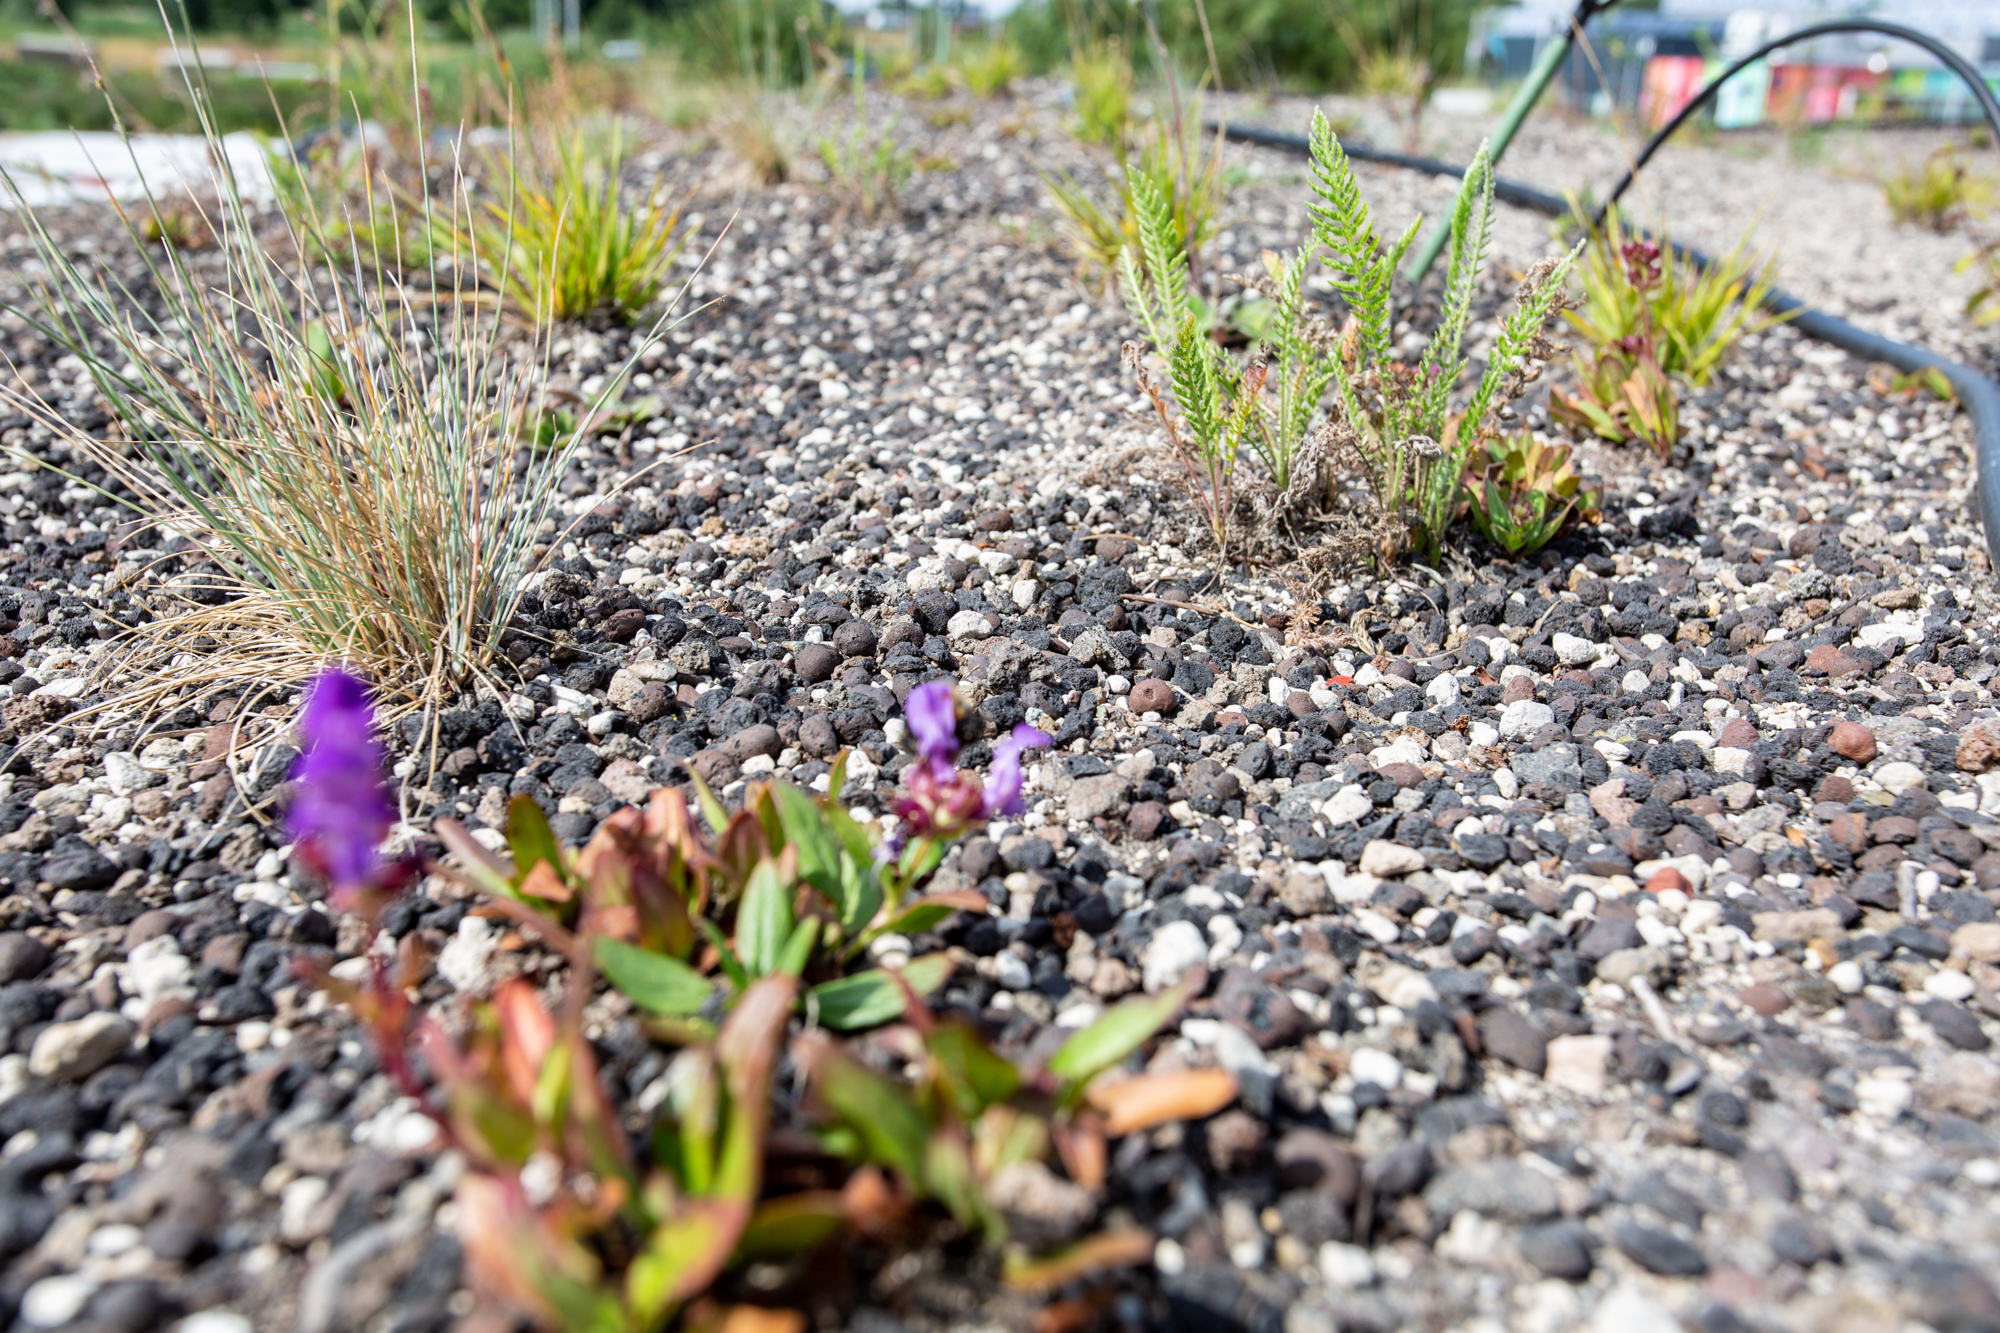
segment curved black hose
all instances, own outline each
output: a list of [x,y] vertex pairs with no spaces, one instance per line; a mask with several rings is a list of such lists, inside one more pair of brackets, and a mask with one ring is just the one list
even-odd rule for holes
[[1595,212],[1594,223],[1601,227],[1607,211],[1618,200],[1661,145],[1689,119],[1708,103],[1728,80],[1757,61],[1786,46],[1826,35],[1865,33],[1888,36],[1920,47],[1946,66],[1971,88],[1996,139],[2000,143],[2000,102],[1976,70],[1953,49],[1925,33],[1893,22],[1868,19],[1841,19],[1814,24],[1770,41],[1736,61],[1710,82],[1646,142],[1623,177]]
[[[1992,569],[2000,573],[2000,386],[1982,372],[1927,349],[1890,340],[1811,308],[1787,293],[1773,288],[1762,302],[1767,310],[1790,316],[1800,332],[1869,359],[1882,361],[1906,373],[1934,369],[1946,377],[1974,425],[1977,466],[1977,504]],[[1866,33],[1892,37],[1925,50],[1954,73],[1971,89],[1996,140],[2000,144],[2000,102],[1978,72],[1955,51],[1930,35],[1897,23],[1870,19],[1839,19],[1811,25],[1769,42],[1736,61],[1709,83],[1645,143],[1626,173],[1595,212],[1598,226],[1657,150],[1681,125],[1706,105],[1732,76],[1782,47],[1823,35]],[[1681,252],[1704,266],[1707,257],[1685,250]]]
[[[1923,347],[1898,342],[1811,307],[1788,293],[1773,287],[1761,303],[1770,312],[1786,317],[1801,333],[1868,360],[1883,362],[1905,373],[1934,370],[1943,375],[1965,409],[1974,427],[1977,474],[1976,503],[1992,569],[2000,573],[2000,385],[1978,370]],[[1867,32],[1903,39],[1930,52],[1969,84],[2000,143],[2000,101],[1958,54],[1929,36],[1894,23],[1856,19],[1815,24],[1770,43],[1738,61],[1709,83],[1641,149],[1629,170],[1596,213],[1599,222],[1669,135],[1708,102],[1728,79],[1754,61],[1787,44],[1834,33]],[[1415,170],[1438,176],[1463,177],[1463,169],[1437,160],[1384,151],[1361,144],[1342,143],[1343,153],[1354,160]],[[1568,201],[1518,182],[1495,178],[1494,195],[1502,201],[1556,218],[1572,212]],[[1302,154],[1310,154],[1310,141],[1305,137],[1251,126],[1225,125],[1221,131],[1230,139]],[[1712,262],[1701,250],[1675,243],[1675,254],[1703,269]]]

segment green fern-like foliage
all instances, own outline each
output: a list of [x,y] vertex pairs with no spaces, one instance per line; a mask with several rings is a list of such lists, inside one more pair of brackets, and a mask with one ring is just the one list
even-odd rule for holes
[[[1319,452],[1302,461],[1323,405],[1357,453],[1381,509],[1408,524],[1410,545],[1435,559],[1459,501],[1471,451],[1492,432],[1492,418],[1521,383],[1514,379],[1558,305],[1574,252],[1524,286],[1516,309],[1503,320],[1497,345],[1465,412],[1452,412],[1454,392],[1468,365],[1463,346],[1488,260],[1493,225],[1494,181],[1489,150],[1483,145],[1464,175],[1450,218],[1450,252],[1439,324],[1413,365],[1396,358],[1395,275],[1422,222],[1419,217],[1391,244],[1381,238],[1347,156],[1324,115],[1315,114],[1311,136],[1312,244],[1286,258],[1267,255],[1265,292],[1275,307],[1256,360],[1241,367],[1206,335],[1198,299],[1187,284],[1187,263],[1168,185],[1141,173],[1132,178],[1132,206],[1140,244],[1123,247],[1117,261],[1122,293],[1136,323],[1165,360],[1177,421],[1143,368],[1140,377],[1202,492],[1197,494],[1223,546],[1238,448],[1249,441],[1281,496],[1277,514],[1288,522],[1319,482],[1299,469],[1321,467]],[[1351,315],[1350,328],[1337,339],[1308,311],[1305,279],[1315,260]]]
[[1243,374],[1207,334],[1207,318],[1188,282],[1187,258],[1168,185],[1149,173],[1134,173],[1130,179],[1140,244],[1122,248],[1117,260],[1121,292],[1131,313],[1155,349],[1165,356],[1177,422],[1168,416],[1165,402],[1154,399],[1188,476],[1190,488],[1206,515],[1217,549],[1226,551],[1235,465],[1242,440],[1255,421],[1254,404],[1243,402]]
[[1470,450],[1485,431],[1498,393],[1532,350],[1536,337],[1556,307],[1573,253],[1504,320],[1500,339],[1466,413],[1453,418],[1452,393],[1466,366],[1463,343],[1488,257],[1493,217],[1493,176],[1489,151],[1483,144],[1464,176],[1450,216],[1450,252],[1440,321],[1413,368],[1394,357],[1394,277],[1421,218],[1391,246],[1382,246],[1347,157],[1323,115],[1316,115],[1311,136],[1314,234],[1325,252],[1329,283],[1346,299],[1355,323],[1352,351],[1329,358],[1337,412],[1353,432],[1372,488],[1384,508],[1407,517],[1412,544],[1434,558],[1452,517]]

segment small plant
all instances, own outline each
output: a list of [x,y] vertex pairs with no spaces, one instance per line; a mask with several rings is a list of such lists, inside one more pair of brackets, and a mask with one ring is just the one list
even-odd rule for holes
[[[161,616],[142,631],[139,665],[169,662],[185,651],[176,638],[209,634],[222,645],[202,668],[213,678],[297,682],[330,657],[356,662],[409,706],[456,691],[488,673],[527,576],[544,556],[542,531],[579,443],[575,437],[529,453],[514,428],[537,393],[534,370],[548,325],[538,320],[524,341],[503,326],[471,293],[472,255],[435,252],[420,272],[422,299],[412,299],[401,275],[315,208],[284,214],[291,243],[272,245],[267,222],[224,171],[209,218],[223,275],[193,269],[183,251],[132,239],[146,270],[141,297],[109,267],[75,258],[30,207],[19,212],[40,265],[23,318],[77,359],[117,425],[109,440],[20,384],[0,384],[0,397],[47,428],[61,447],[103,468],[124,490],[119,502],[188,536],[220,570],[225,602]],[[405,235],[460,237],[472,225],[470,189],[451,167],[438,191],[420,200]],[[212,121],[202,120],[207,146],[219,161],[227,154]],[[308,256],[345,253],[349,262],[318,269]]]
[[1991,179],[1971,174],[1963,162],[1959,146],[1948,144],[1929,154],[1919,166],[1904,165],[1882,179],[1885,200],[1896,222],[1922,226],[1940,233],[1948,232],[1985,213],[1993,204],[1996,191]]
[[1598,522],[1601,493],[1584,489],[1573,467],[1572,451],[1568,446],[1548,444],[1526,431],[1486,439],[1483,459],[1476,456],[1465,481],[1471,521],[1491,542],[1514,555],[1532,554],[1576,524]]
[[871,221],[883,210],[896,207],[901,192],[915,172],[915,159],[894,138],[895,120],[879,131],[869,125],[866,100],[865,61],[858,45],[853,63],[852,122],[845,133],[822,135],[817,148],[828,173],[830,187],[847,205]]
[[607,315],[627,321],[637,318],[658,296],[685,241],[676,233],[681,209],[651,199],[633,208],[621,199],[620,174],[624,159],[622,132],[614,130],[608,146],[593,150],[580,135],[551,149],[554,161],[546,167],[515,151],[498,164],[505,187],[482,201],[465,233],[454,238],[459,249],[471,253],[483,279],[515,310],[533,320],[562,322]]
[[757,184],[769,187],[792,179],[797,158],[803,146],[803,135],[790,107],[779,95],[739,89],[724,100],[710,124],[722,143],[741,161]]
[[[460,1235],[476,1290],[544,1329],[655,1333],[692,1306],[729,1265],[809,1251],[853,1228],[876,1236],[929,1200],[1003,1252],[1010,1283],[1033,1291],[1153,1254],[1150,1235],[1117,1228],[1036,1260],[1001,1207],[1024,1171],[1049,1182],[1052,1149],[1076,1186],[1095,1197],[1105,1183],[1109,1139],[1176,1119],[1213,1114],[1236,1098],[1234,1079],[1215,1069],[1108,1079],[1206,983],[1200,968],[1167,993],[1124,1002],[1072,1036],[1045,1061],[1023,1068],[999,1057],[964,1023],[938,1019],[919,1001],[911,967],[893,979],[877,1023],[902,1015],[910,1026],[885,1035],[919,1070],[915,1088],[889,1082],[815,1032],[794,1038],[793,1059],[829,1116],[822,1140],[846,1187],[768,1193],[765,1160],[776,1068],[809,946],[765,888],[775,865],[841,867],[820,883],[928,874],[946,841],[1002,811],[1019,812],[1020,752],[1048,739],[1022,727],[1001,743],[985,785],[954,768],[961,719],[946,682],[914,691],[908,719],[919,750],[903,800],[904,839],[882,856],[834,813],[839,804],[762,797],[727,822],[714,844],[692,837],[685,803],[671,799],[614,821],[573,861],[556,851],[544,825],[519,820],[515,843],[528,871],[498,884],[518,921],[560,945],[572,964],[566,1001],[554,1016],[525,981],[510,980],[470,1012],[469,1036],[457,1043],[413,1001],[422,962],[411,934],[392,958],[372,952],[361,980],[313,975],[371,1033],[384,1074],[432,1119],[467,1165],[457,1193]],[[739,880],[736,942],[709,941],[725,959],[763,950],[772,966],[743,986],[717,1028],[681,1027],[659,1116],[643,1149],[629,1140],[582,1028],[596,957],[621,958],[631,939],[692,940],[688,905],[711,904]],[[364,685],[337,668],[314,681],[300,723],[304,752],[293,774],[297,796],[287,820],[302,864],[329,882],[335,907],[362,915],[373,938],[381,913],[423,866],[380,854],[393,817]],[[440,826],[462,853],[473,843],[455,825]],[[473,857],[475,875],[492,884],[501,872]],[[824,985],[807,1016],[827,1017]],[[569,907],[575,936],[553,918]]]
[[1421,222],[1418,218],[1392,246],[1381,242],[1345,154],[1324,117],[1316,115],[1313,128],[1314,230],[1332,285],[1350,307],[1350,326],[1335,354],[1322,358],[1336,399],[1319,451],[1328,460],[1350,453],[1357,461],[1380,507],[1407,528],[1409,545],[1435,560],[1450,523],[1466,461],[1482,436],[1511,414],[1510,404],[1538,374],[1538,365],[1551,351],[1541,332],[1562,299],[1563,282],[1575,255],[1538,263],[1520,285],[1483,374],[1463,411],[1452,412],[1452,392],[1467,362],[1460,350],[1485,266],[1492,216],[1492,172],[1484,145],[1465,173],[1450,221],[1450,249],[1440,319],[1414,366],[1395,358],[1393,288],[1397,269]]
[[1025,63],[1019,50],[1010,42],[1002,40],[988,43],[958,61],[958,73],[968,91],[977,98],[990,99],[1008,94],[1014,82],[1025,75]]
[[420,212],[407,207],[399,190],[378,167],[378,151],[365,142],[351,145],[339,134],[327,134],[304,151],[280,144],[269,153],[269,173],[276,198],[295,235],[307,246],[310,256],[352,269],[423,268],[432,259],[431,237]]
[[1151,132],[1136,153],[1119,146],[1113,200],[1107,205],[1069,174],[1043,176],[1063,221],[1064,236],[1087,282],[1115,275],[1121,250],[1139,243],[1139,221],[1133,198],[1133,179],[1144,176],[1154,190],[1169,201],[1173,226],[1196,271],[1201,250],[1214,235],[1221,196],[1221,157],[1200,134],[1176,134],[1164,125]]
[[1267,369],[1261,362],[1240,369],[1209,335],[1209,322],[1189,279],[1187,253],[1167,196],[1151,175],[1136,173],[1127,177],[1139,236],[1138,245],[1123,245],[1116,259],[1122,296],[1147,339],[1165,357],[1172,402],[1147,365],[1143,346],[1127,342],[1123,358],[1150,401],[1184,472],[1185,488],[1200,510],[1218,554],[1227,557],[1237,461],[1244,439],[1260,422],[1258,401]]
[[1583,300],[1565,315],[1583,339],[1574,357],[1579,392],[1551,394],[1552,409],[1559,419],[1613,441],[1638,440],[1666,458],[1680,438],[1677,380],[1701,387],[1739,339],[1782,321],[1760,313],[1761,303],[1775,282],[1775,269],[1767,263],[1761,270],[1747,252],[1748,237],[1701,272],[1675,258],[1665,238],[1630,238],[1615,209],[1587,237],[1588,254],[1582,270]]
[[1036,1260],[1015,1237],[1000,1204],[1010,1183],[1062,1187],[1045,1165],[1053,1151],[1074,1186],[1095,1193],[1105,1185],[1109,1139],[1174,1120],[1210,1116],[1237,1099],[1234,1078],[1215,1068],[1101,1080],[1176,1016],[1205,979],[1199,974],[1164,993],[1121,1003],[1064,1042],[1040,1068],[1023,1069],[993,1053],[974,1029],[960,1022],[939,1022],[913,1004],[898,1052],[916,1071],[914,1082],[904,1085],[875,1072],[821,1036],[794,1039],[792,1055],[830,1121],[821,1138],[828,1151],[864,1168],[891,1171],[901,1194],[941,1205],[960,1226],[1003,1248],[1010,1284],[1033,1290],[1058,1284],[1094,1267],[1147,1262],[1153,1251],[1153,1236],[1133,1227],[1084,1238],[1063,1253]]
[[1749,253],[1747,235],[1730,251],[1701,270],[1673,256],[1669,238],[1662,230],[1656,239],[1630,237],[1616,209],[1608,211],[1602,226],[1589,230],[1585,260],[1580,270],[1583,290],[1582,303],[1565,313],[1567,321],[1593,350],[1638,336],[1650,337],[1662,372],[1703,387],[1732,347],[1746,334],[1762,331],[1782,321],[1782,317],[1762,314],[1762,302],[1777,280],[1774,263],[1761,264]]
[[917,100],[938,101],[950,97],[957,87],[952,69],[932,64],[917,68],[901,78],[893,87],[903,95]]
[[1968,299],[1965,307],[1967,316],[1976,324],[1982,326],[2000,322],[2000,239],[1989,240],[1980,239],[1974,251],[1959,262],[1955,271],[1963,272],[1976,266],[1984,270],[1984,280]]
[[1122,145],[1131,120],[1132,69],[1129,58],[1114,40],[1073,55],[1071,66],[1075,134],[1085,142],[1113,146]]
[[[439,820],[437,830],[480,890],[543,917],[532,924],[567,953],[582,953],[641,1008],[670,1019],[689,1019],[718,999],[717,978],[730,1000],[770,975],[825,977],[806,994],[822,1022],[837,1029],[871,1026],[901,1013],[904,987],[926,995],[946,980],[952,965],[943,954],[911,961],[898,979],[879,969],[841,976],[844,968],[884,935],[928,931],[959,909],[983,911],[987,900],[974,891],[917,896],[914,889],[935,870],[950,842],[1001,813],[1020,811],[1021,753],[1051,743],[1048,735],[1024,724],[995,744],[991,781],[984,786],[952,766],[959,717],[950,684],[939,680],[910,691],[907,722],[921,749],[896,808],[905,832],[897,844],[879,844],[840,804],[845,757],[835,762],[827,794],[816,799],[785,783],[754,784],[733,817],[697,778],[694,783],[712,838],[701,835],[679,790],[662,787],[644,813],[628,808],[603,821],[588,845],[574,855],[562,851],[532,798],[516,797],[509,809],[510,866],[487,851],[453,820]],[[700,947],[712,955],[718,978],[706,975],[689,961]]]
[[201,249],[213,244],[214,237],[205,219],[202,206],[192,197],[163,201],[140,217],[138,232],[147,241],[183,250]]
[[[1220,549],[1225,549],[1238,452],[1246,440],[1263,457],[1279,492],[1275,517],[1311,499],[1325,477],[1350,464],[1362,472],[1394,540],[1377,554],[1391,558],[1408,544],[1434,560],[1454,515],[1467,460],[1480,439],[1512,414],[1510,407],[1552,352],[1541,331],[1562,300],[1562,283],[1575,256],[1539,262],[1522,283],[1479,383],[1463,411],[1451,411],[1451,393],[1467,363],[1460,349],[1484,266],[1492,213],[1492,171],[1483,148],[1467,172],[1452,215],[1450,260],[1440,321],[1415,366],[1395,358],[1393,283],[1420,218],[1391,246],[1380,240],[1351,168],[1325,116],[1316,113],[1312,133],[1314,247],[1284,259],[1271,256],[1260,288],[1276,309],[1264,323],[1264,349],[1240,369],[1198,327],[1169,211],[1157,188],[1135,176],[1134,200],[1143,244],[1119,255],[1121,285],[1138,324],[1167,360],[1173,408],[1144,364],[1143,349],[1130,343],[1125,351],[1189,476],[1189,486]],[[1304,278],[1315,257],[1351,312],[1346,329],[1336,337],[1306,309]],[[1314,428],[1323,395],[1334,392],[1329,414]],[[1278,390],[1276,407],[1260,401],[1273,379]]]

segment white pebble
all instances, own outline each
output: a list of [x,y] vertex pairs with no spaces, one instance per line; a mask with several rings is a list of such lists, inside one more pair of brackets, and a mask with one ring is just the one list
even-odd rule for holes
[[1402,1081],[1403,1069],[1399,1060],[1387,1052],[1369,1046],[1356,1049],[1350,1059],[1349,1071],[1357,1083],[1373,1083],[1386,1090],[1395,1090]]
[[1923,988],[1926,994],[1941,1000],[1959,1002],[1971,998],[1977,991],[1976,983],[1966,973],[1953,970],[1941,970],[1926,978]]
[[1351,1244],[1331,1241],[1322,1244],[1317,1255],[1319,1271],[1329,1284],[1342,1288],[1358,1288],[1370,1285],[1376,1280],[1376,1267],[1367,1250]]
[[1856,1081],[1855,1094],[1860,1111],[1868,1116],[1884,1120],[1893,1120],[1912,1105],[1914,1098],[1913,1088],[1908,1081],[1884,1077],[1864,1077]]
[[247,1317],[228,1310],[212,1309],[191,1315],[177,1326],[176,1333],[253,1333],[253,1325]]
[[20,1318],[32,1327],[53,1328],[71,1322],[80,1312],[97,1287],[95,1280],[79,1275],[58,1275],[44,1278],[31,1285],[23,1295],[20,1307]]
[[1860,993],[1866,983],[1865,975],[1861,966],[1853,960],[1844,960],[1833,965],[1827,972],[1827,979],[1841,994],[1852,995]]

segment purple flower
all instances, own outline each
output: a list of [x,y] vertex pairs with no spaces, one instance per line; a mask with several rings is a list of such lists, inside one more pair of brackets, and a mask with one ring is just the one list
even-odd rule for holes
[[298,790],[286,821],[305,861],[329,880],[338,893],[346,894],[370,886],[380,868],[378,851],[396,816],[382,780],[384,749],[373,737],[373,717],[364,682],[341,667],[326,668],[311,684],[299,725],[305,749],[292,774]]
[[934,768],[940,770],[949,769],[959,750],[956,706],[950,681],[940,679],[916,686],[907,694],[905,702],[906,721],[922,759]]
[[1008,736],[995,743],[988,778],[983,795],[984,816],[989,819],[1002,815],[1019,815],[1025,808],[1020,794],[1023,783],[1021,757],[1025,750],[1048,746],[1053,742],[1050,735],[1025,723],[1016,725]]

